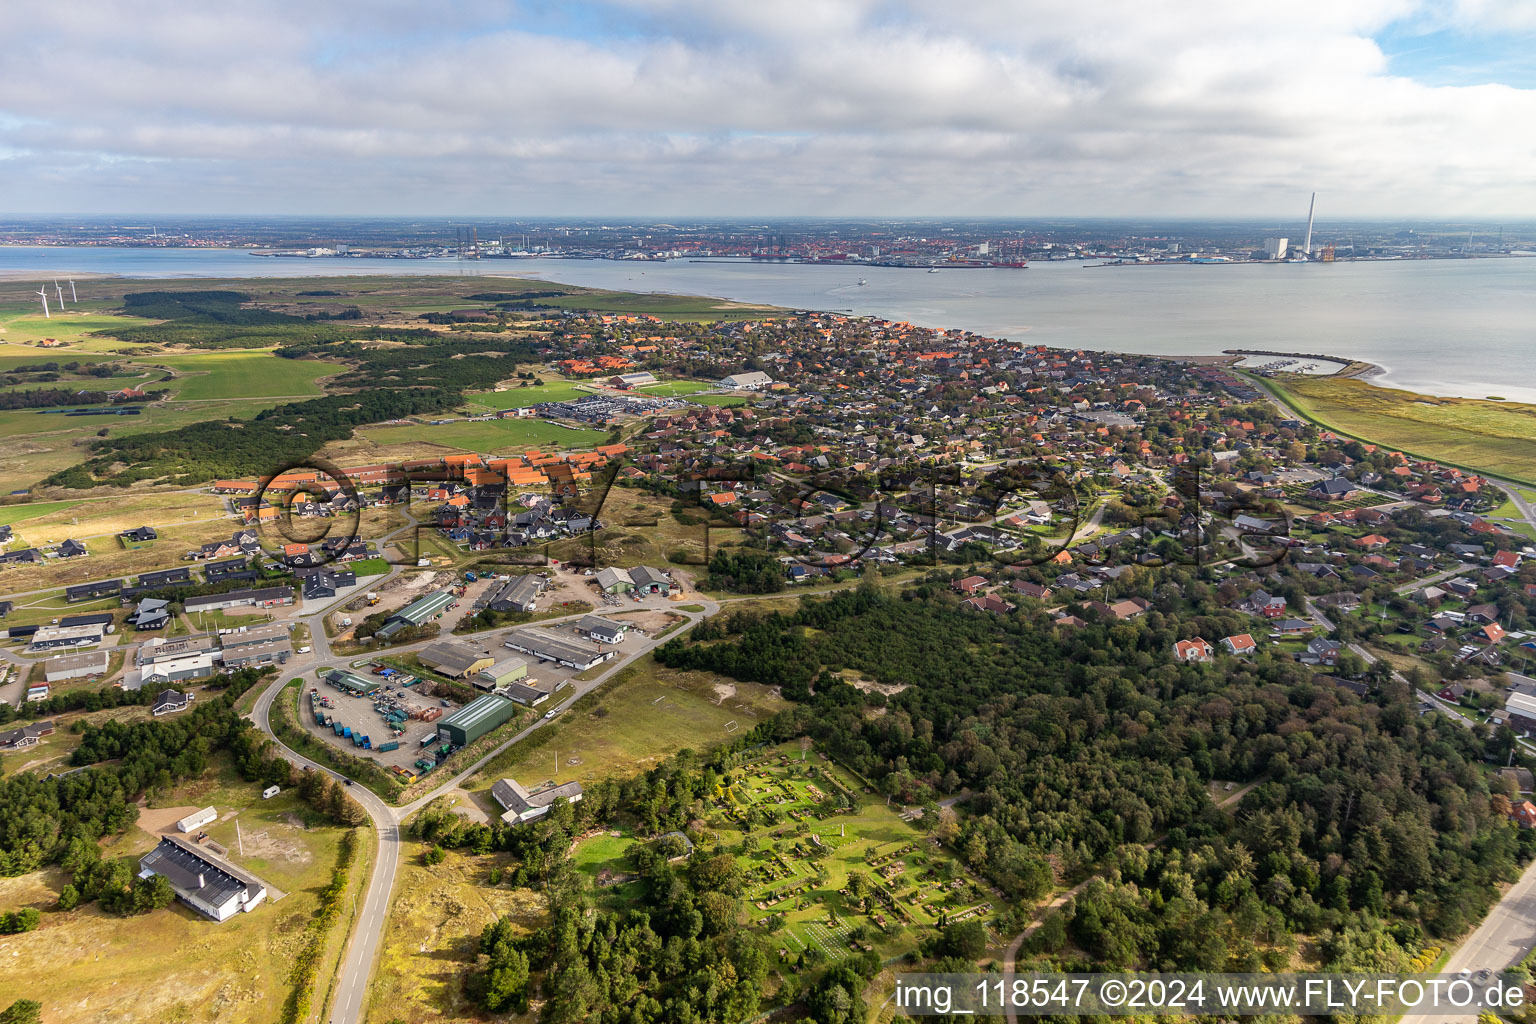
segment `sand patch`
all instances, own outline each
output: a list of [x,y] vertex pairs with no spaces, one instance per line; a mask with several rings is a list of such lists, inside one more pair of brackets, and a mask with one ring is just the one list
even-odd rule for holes
[[180,834],[176,828],[176,822],[198,811],[200,806],[185,806],[162,808],[149,808],[141,806],[137,823],[140,828],[151,835],[156,836],[168,833]]
[[636,628],[646,631],[654,635],[676,622],[680,621],[682,617],[666,611],[658,610],[641,610],[613,614],[610,618],[625,622]]

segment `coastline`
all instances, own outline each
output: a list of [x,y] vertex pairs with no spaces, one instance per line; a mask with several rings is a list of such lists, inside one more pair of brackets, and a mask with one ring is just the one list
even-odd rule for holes
[[[1045,259],[1021,275],[914,275],[897,268],[868,267],[869,288],[852,288],[851,267],[674,260],[654,263],[572,259],[490,259],[471,267],[455,260],[255,259],[249,249],[0,246],[0,282],[18,291],[21,283],[53,279],[198,282],[214,288],[239,278],[251,292],[265,279],[449,276],[546,281],[590,289],[669,295],[715,296],[752,305],[866,315],[1070,350],[1081,348],[1163,358],[1243,349],[1282,352],[1295,348],[1349,353],[1352,376],[1437,397],[1489,398],[1536,403],[1536,379],[1527,382],[1520,325],[1530,321],[1534,263],[1516,259],[1362,260],[1333,274],[1273,273],[1253,266],[1234,275],[1195,276],[1171,272],[1103,279],[1079,274],[1083,261]],[[1448,338],[1476,359],[1448,360],[1443,353]]]

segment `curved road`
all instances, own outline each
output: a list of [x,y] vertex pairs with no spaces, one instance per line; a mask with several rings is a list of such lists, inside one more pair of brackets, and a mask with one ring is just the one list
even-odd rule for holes
[[[363,1019],[373,967],[385,927],[400,860],[401,827],[410,816],[430,802],[461,785],[497,756],[549,722],[542,716],[425,795],[404,806],[391,806],[365,787],[353,785],[348,790],[370,817],[378,840],[376,861],[345,954],[335,989],[329,1018],[330,1024],[355,1024]],[[325,772],[340,780],[340,776],[287,747],[274,734],[270,724],[271,705],[287,682],[333,659],[322,621],[329,607],[298,619],[311,626],[311,653],[290,661],[257,698],[250,717],[273,741],[284,757],[294,764]],[[614,675],[673,636],[679,635],[721,609],[717,602],[702,597],[690,599],[704,610],[696,612],[680,611],[673,602],[643,602],[641,607],[660,607],[687,619],[664,638],[650,637],[592,680],[573,682],[570,694],[556,709],[561,711],[610,680]],[[558,624],[582,617],[578,614],[539,621],[541,626]],[[390,649],[390,654],[413,650],[430,641]]]

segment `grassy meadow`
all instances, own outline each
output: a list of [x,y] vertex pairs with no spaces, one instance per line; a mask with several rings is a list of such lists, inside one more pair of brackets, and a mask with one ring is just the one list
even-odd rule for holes
[[1419,456],[1527,483],[1536,482],[1536,406],[1480,400],[1432,397],[1406,391],[1378,387],[1357,379],[1290,377],[1265,382],[1301,414],[1329,429]]

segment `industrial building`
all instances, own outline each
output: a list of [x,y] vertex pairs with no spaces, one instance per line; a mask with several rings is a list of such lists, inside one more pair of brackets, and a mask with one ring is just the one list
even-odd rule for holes
[[391,616],[377,631],[375,635],[379,638],[386,641],[401,630],[422,625],[440,614],[454,602],[455,596],[451,590],[440,590],[423,596]]
[[555,799],[563,798],[572,803],[580,802],[583,794],[582,788],[578,782],[570,782],[547,788],[531,794],[514,779],[501,779],[492,785],[491,795],[506,812],[500,817],[503,822],[515,824],[534,820],[547,814]]
[[495,694],[486,694],[469,703],[438,723],[438,735],[441,740],[459,747],[467,746],[489,733],[518,714],[519,706],[509,699]]
[[212,676],[217,656],[214,637],[207,633],[170,639],[154,638],[140,646],[138,656],[141,685],[156,685]]
[[497,691],[520,704],[534,706],[541,704],[569,683],[567,679],[557,678],[552,681],[538,680],[526,677],[520,680],[513,681],[498,687]]
[[583,616],[575,625],[575,631],[600,643],[615,644],[621,642],[630,624],[609,619],[596,615],[589,614]]
[[566,637],[541,628],[531,627],[510,632],[503,645],[510,649],[531,655],[543,661],[553,662],[573,669],[584,670],[614,657],[615,651],[603,649],[598,645],[581,641],[573,637]]
[[209,850],[178,836],[164,835],[157,846],[141,859],[139,877],[146,878],[158,875],[166,878],[179,898],[194,909],[221,923],[236,913],[251,911],[265,899],[268,890],[262,881]]
[[325,678],[328,684],[344,691],[360,696],[367,696],[378,691],[380,687],[378,682],[373,679],[350,672],[339,670],[334,670]]
[[671,588],[671,580],[666,574],[659,570],[648,566],[638,566],[627,571],[636,590],[642,593],[655,593],[666,594]]
[[282,664],[293,654],[287,627],[278,623],[262,626],[242,627],[238,630],[224,633],[219,636],[220,649],[219,657],[226,668],[237,669],[255,665]]
[[189,598],[184,603],[184,609],[189,614],[241,607],[269,608],[292,605],[295,599],[293,589],[286,587],[280,587],[235,591],[220,594]]
[[535,612],[538,597],[543,587],[544,578],[536,573],[516,577],[502,585],[489,599],[486,604],[491,610],[499,612]]
[[46,682],[53,683],[73,679],[105,674],[109,666],[110,656],[108,651],[95,651],[76,654],[58,656],[48,659],[44,664],[44,677]]
[[42,627],[33,635],[28,651],[32,653],[53,650],[79,648],[93,646],[101,643],[104,638],[106,630],[99,622],[94,624],[73,626]]
[[463,640],[451,639],[437,641],[424,647],[418,654],[418,660],[424,665],[448,677],[457,679],[472,675],[492,666],[496,659],[479,646]]
[[755,390],[769,387],[774,383],[772,378],[766,373],[761,371],[749,371],[730,375],[723,378],[719,382],[721,386],[734,389]]
[[628,571],[622,568],[614,567],[607,567],[598,572],[595,580],[598,586],[604,593],[611,594],[627,593],[635,589],[635,584]]
[[488,689],[503,686],[526,679],[528,675],[527,661],[518,657],[507,657],[496,661],[491,665],[478,671],[472,681],[477,688]]

